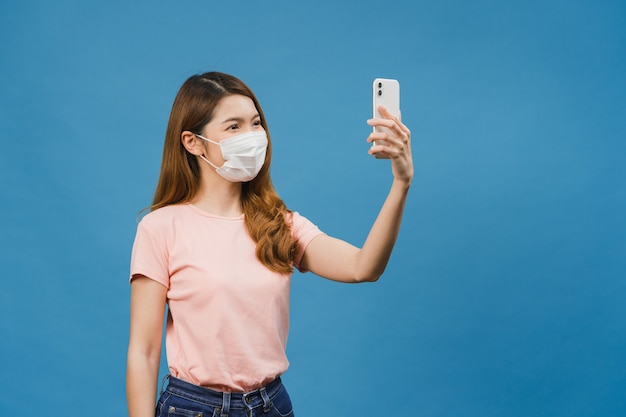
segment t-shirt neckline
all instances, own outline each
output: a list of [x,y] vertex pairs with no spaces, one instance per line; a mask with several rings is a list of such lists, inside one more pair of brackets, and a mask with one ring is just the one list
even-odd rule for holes
[[222,216],[211,213],[204,210],[198,207],[191,203],[185,203],[185,206],[189,207],[192,211],[202,216],[217,219],[234,221],[243,220],[245,215],[242,213],[241,215],[233,217]]

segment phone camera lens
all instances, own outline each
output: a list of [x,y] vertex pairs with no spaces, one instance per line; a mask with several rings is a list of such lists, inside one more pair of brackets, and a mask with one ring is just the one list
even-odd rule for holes
[[378,84],[379,89],[380,88],[382,88],[382,84],[380,81]]
[[379,90],[378,92],[378,96],[381,96],[382,94],[382,90]]

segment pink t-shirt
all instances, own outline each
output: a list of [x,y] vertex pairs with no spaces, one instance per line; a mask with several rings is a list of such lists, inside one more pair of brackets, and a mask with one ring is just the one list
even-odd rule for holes
[[[271,271],[256,258],[254,242],[247,233],[243,217],[227,218],[212,215],[190,204],[167,206],[149,213],[139,223],[131,257],[131,281],[134,275],[143,275],[166,286],[169,312],[166,329],[166,346],[168,365],[173,376],[198,385],[221,391],[245,392],[261,387],[286,371],[288,364],[285,352],[289,325],[290,276]],[[295,263],[297,268],[308,242],[322,233],[313,223],[294,211],[292,218],[292,233],[299,243]]]

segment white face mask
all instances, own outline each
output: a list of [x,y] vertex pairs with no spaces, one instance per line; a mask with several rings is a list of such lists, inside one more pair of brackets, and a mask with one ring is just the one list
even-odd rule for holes
[[246,182],[255,178],[264,164],[268,142],[267,136],[265,131],[252,131],[225,139],[219,142],[214,141],[197,134],[196,136],[206,141],[220,146],[222,155],[225,162],[221,167],[217,167],[202,155],[200,157],[215,169],[217,173],[230,182]]

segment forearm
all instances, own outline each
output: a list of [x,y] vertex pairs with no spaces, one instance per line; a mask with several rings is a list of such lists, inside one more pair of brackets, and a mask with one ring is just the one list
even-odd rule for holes
[[375,281],[381,276],[389,260],[400,229],[400,227],[410,183],[398,180],[394,180],[389,193],[360,251],[358,252],[355,266],[357,279],[359,281]]
[[127,401],[129,417],[153,417],[155,410],[159,361],[159,355],[147,355],[143,353],[129,350],[127,364],[126,385]]
[[398,235],[408,192],[414,173],[410,144],[410,131],[398,118],[390,114],[382,105],[379,109],[384,119],[372,119],[367,122],[372,126],[385,127],[389,133],[375,131],[369,135],[367,141],[375,144],[369,148],[368,153],[380,159],[390,159],[394,178],[390,191],[363,245],[360,249],[342,240],[325,235],[317,237],[311,241],[305,250],[300,266],[328,279],[349,283],[369,281],[376,281],[385,270]]

